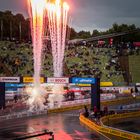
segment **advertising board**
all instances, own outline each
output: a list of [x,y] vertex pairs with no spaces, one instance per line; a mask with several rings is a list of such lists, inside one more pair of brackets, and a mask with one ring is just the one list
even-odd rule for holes
[[72,83],[86,84],[94,84],[96,82],[95,78],[85,78],[73,77],[72,79]]
[[19,83],[20,81],[20,77],[0,77],[0,82],[11,83]]
[[[34,82],[34,78],[32,77],[23,77],[23,83],[33,83]],[[42,77],[40,77],[40,82],[43,83],[44,83],[44,78]]]
[[47,78],[47,83],[61,84],[65,84],[69,83],[69,78]]

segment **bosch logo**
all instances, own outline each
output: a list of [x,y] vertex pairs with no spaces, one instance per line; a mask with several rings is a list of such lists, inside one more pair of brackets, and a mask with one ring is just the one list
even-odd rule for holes
[[66,82],[66,80],[64,79],[55,79],[55,82]]
[[53,83],[60,84],[61,83],[62,84],[69,83],[69,79],[67,78],[48,78],[47,81],[49,83]]

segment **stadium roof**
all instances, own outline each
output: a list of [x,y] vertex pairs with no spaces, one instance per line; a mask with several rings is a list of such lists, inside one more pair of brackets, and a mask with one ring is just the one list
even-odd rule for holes
[[89,38],[87,39],[78,39],[70,40],[69,43],[77,43],[85,41],[88,42],[96,41],[104,39],[111,38],[119,36],[123,36],[129,34],[136,33],[134,32],[139,32],[140,30],[140,29],[136,29],[136,30],[127,31],[125,32],[115,33],[103,35]]

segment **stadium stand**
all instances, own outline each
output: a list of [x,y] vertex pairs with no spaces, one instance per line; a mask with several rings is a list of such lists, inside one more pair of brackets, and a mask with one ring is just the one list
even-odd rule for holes
[[[101,81],[124,82],[137,82],[140,80],[138,75],[139,75],[140,66],[139,63],[140,57],[139,52],[139,48],[134,48],[132,49],[130,48],[131,44],[117,44],[110,46],[109,44],[105,44],[101,46],[92,43],[90,44],[77,44],[79,45],[71,44],[66,47],[65,55],[64,62],[65,60],[64,67],[64,75],[67,76],[97,77],[101,78]],[[16,76],[33,76],[33,56],[32,47],[30,44],[26,43],[17,44],[13,42],[5,41],[0,41],[0,47],[1,53],[0,55],[1,59],[1,63],[6,69],[0,71],[0,75],[3,76],[11,76],[9,75]],[[53,72],[52,59],[51,51],[48,51],[48,46],[44,46],[43,50],[42,61],[43,62],[41,75],[46,76],[53,76]],[[125,53],[122,53],[121,48],[125,46],[127,46]],[[126,59],[123,58],[125,57]]]

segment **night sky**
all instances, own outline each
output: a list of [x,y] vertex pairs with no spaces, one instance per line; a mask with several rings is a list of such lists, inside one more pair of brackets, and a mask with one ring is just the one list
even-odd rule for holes
[[[117,23],[122,24],[120,23],[135,24],[140,27],[140,0],[66,0],[70,5],[71,9],[70,7],[70,25],[76,29],[77,31],[82,30],[88,30],[92,31],[94,29],[104,30],[110,28],[112,24],[116,22]],[[0,10],[2,11],[6,10],[10,10],[14,13],[18,13],[16,12],[22,13],[27,17],[28,17],[27,8],[27,0],[0,0]]]

